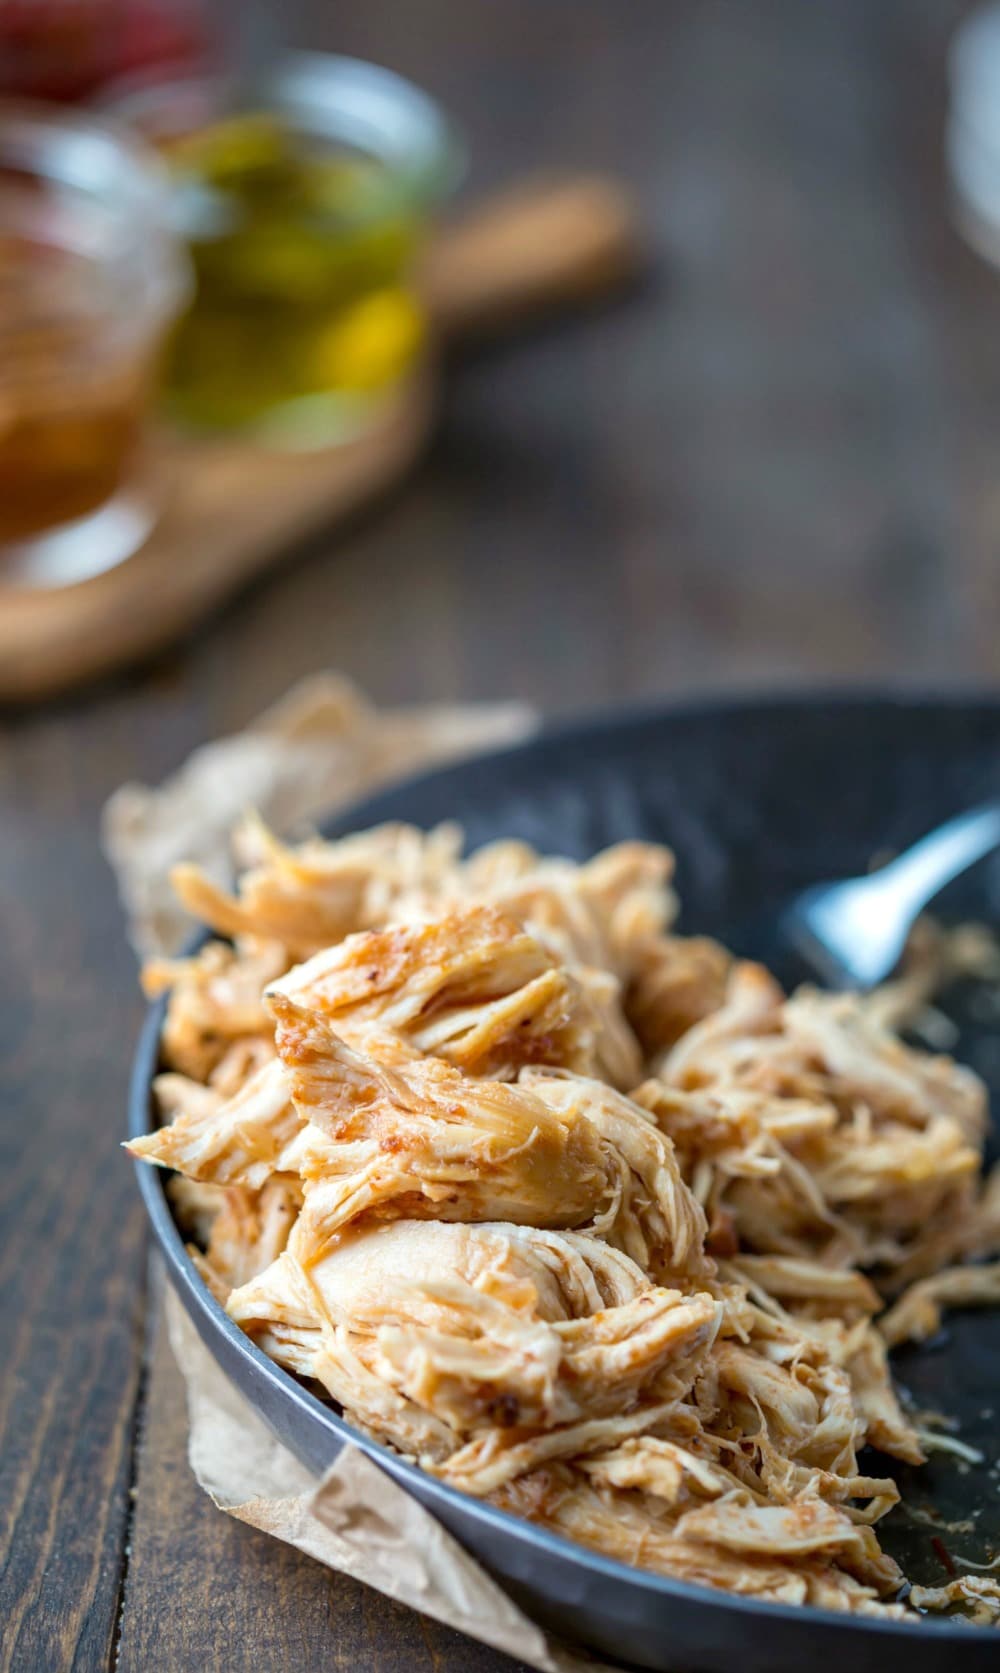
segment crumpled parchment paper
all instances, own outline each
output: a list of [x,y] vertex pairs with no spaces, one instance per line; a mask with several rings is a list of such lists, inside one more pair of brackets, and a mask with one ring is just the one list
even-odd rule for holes
[[[230,831],[253,808],[282,836],[393,779],[443,761],[516,741],[533,730],[534,716],[522,704],[477,705],[378,711],[345,678],[321,673],[303,681],[242,733],[204,746],[161,788],[126,784],[109,801],[104,817],[104,847],[118,878],[133,943],[142,955],[175,952],[193,928],[172,898],[167,872],[179,860],[196,860],[223,882],[231,872]],[[546,1673],[615,1673],[613,1668],[558,1645],[525,1615],[431,1515],[360,1450],[347,1445],[320,1481],[275,1439],[263,1420],[220,1370],[173,1293],[167,1290],[166,1317],[172,1347],[186,1384],[189,1420],[189,1457],[195,1477],[220,1508],[393,1597]]]
[[331,814],[391,781],[456,758],[515,743],[535,728],[535,716],[523,703],[426,706],[378,711],[346,678],[331,672],[307,677],[241,733],[201,746],[173,777],[157,788],[127,783],[110,798],[103,815],[104,848],[117,876],[133,943],[142,955],[176,953],[195,927],[173,897],[168,878],[171,866],[182,860],[196,861],[220,884],[231,875],[230,832],[248,810],[255,810],[279,836],[295,835],[323,814]]
[[615,1673],[613,1668],[562,1647],[544,1634],[418,1502],[357,1448],[347,1445],[320,1481],[275,1439],[263,1420],[219,1368],[172,1291],[167,1290],[166,1311],[171,1346],[186,1383],[189,1423],[189,1458],[195,1477],[221,1509],[394,1598],[545,1673]]

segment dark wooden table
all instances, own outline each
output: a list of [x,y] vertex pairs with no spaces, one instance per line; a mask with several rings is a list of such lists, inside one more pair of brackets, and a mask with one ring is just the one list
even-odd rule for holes
[[626,305],[492,353],[458,373],[432,459],[395,501],[337,543],[319,541],[156,669],[3,724],[0,758],[1,1364],[0,1390],[0,1638],[3,1666],[29,1673],[52,1670],[361,1669],[493,1673],[511,1664],[230,1521],[203,1499],[186,1469],[181,1389],[147,1303],[146,1238],[130,1170],[118,1154],[128,1057],[141,1009],[111,878],[97,847],[100,805],[123,778],[161,779],[201,740],[239,727],[306,670],[341,667],[382,701],[519,695],[554,713],[634,696],[816,682],[950,684],[995,678],[1000,638],[1000,279],[964,248],[949,224],[940,158],[946,37],[962,8],[950,0],[757,0],[512,0],[480,7],[449,0],[330,7],[314,0],[302,38],[390,62],[439,93],[464,125],[483,185],[548,162],[610,165],[635,180],[659,259],[659,281]]

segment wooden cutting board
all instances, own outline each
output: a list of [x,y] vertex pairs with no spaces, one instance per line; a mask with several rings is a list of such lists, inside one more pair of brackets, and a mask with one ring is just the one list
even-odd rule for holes
[[[151,469],[162,516],[144,545],[123,563],[71,586],[3,584],[0,556],[0,701],[19,703],[50,696],[163,648],[308,534],[343,520],[399,480],[419,456],[434,421],[437,366],[407,387],[377,428],[349,443],[328,450],[300,453],[272,451],[246,441],[217,441],[165,436],[157,442]],[[442,348],[503,331],[528,316],[596,298],[627,280],[636,269],[639,247],[633,206],[618,184],[596,177],[527,184],[488,201],[437,234],[424,262],[420,283]]]

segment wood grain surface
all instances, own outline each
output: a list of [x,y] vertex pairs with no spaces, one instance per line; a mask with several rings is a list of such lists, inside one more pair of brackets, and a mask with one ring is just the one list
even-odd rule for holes
[[7,720],[0,730],[0,1341],[0,1666],[18,1670],[330,1669],[499,1673],[501,1659],[411,1618],[228,1521],[194,1490],[184,1470],[178,1387],[160,1343],[146,1354],[146,1242],[130,1170],[118,1154],[129,1054],[142,1009],[96,827],[103,799],[127,776],[158,781],[201,741],[241,726],[306,671],[340,666],[382,701],[520,696],[555,714],[629,698],[817,683],[952,685],[997,680],[1000,636],[1000,278],[963,247],[950,225],[940,159],[945,43],[962,6],[950,0],[829,0],[825,5],[715,0],[510,0],[488,8],[425,0],[419,15],[391,0],[304,8],[300,38],[391,63],[440,94],[465,128],[477,167],[470,191],[541,165],[610,169],[633,179],[659,254],[660,282],[619,307],[476,358],[459,370],[428,462],[389,505],[335,542],[316,541],[156,669]]
[[341,1575],[328,1572],[306,1556],[221,1513],[206,1514],[205,1498],[187,1466],[183,1383],[163,1331],[155,1336],[135,1472],[135,1500],[129,1554],[129,1575],[142,1578],[123,1613],[117,1665],[124,1669],[170,1668],[171,1673],[203,1673],[205,1667],[259,1673],[271,1668],[307,1668],[321,1665],[331,1673],[353,1673],[375,1664],[371,1645],[378,1644],[383,1666],[429,1673],[452,1667],[471,1673],[515,1673],[517,1664]]

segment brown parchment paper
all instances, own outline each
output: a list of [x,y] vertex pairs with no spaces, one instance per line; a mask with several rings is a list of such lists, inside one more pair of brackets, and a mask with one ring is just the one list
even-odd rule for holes
[[231,833],[244,814],[254,809],[279,836],[303,832],[313,820],[357,800],[386,783],[443,762],[518,741],[535,728],[535,716],[524,704],[512,703],[377,710],[349,680],[332,672],[310,675],[240,733],[202,746],[160,787],[124,784],[104,808],[103,845],[117,877],[133,943],[142,955],[175,953],[190,935],[193,924],[174,899],[168,880],[169,869],[182,859],[198,862],[219,883],[227,882],[232,870]]
[[[112,797],[104,813],[105,850],[116,873],[133,943],[141,954],[176,952],[193,927],[172,898],[167,873],[178,860],[196,860],[222,882],[232,872],[231,830],[253,808],[279,835],[291,835],[317,817],[355,800],[384,782],[432,764],[518,740],[536,724],[530,710],[517,704],[377,710],[341,675],[322,673],[306,679],[239,735],[204,745],[160,788],[126,784]],[[615,1669],[559,1645],[541,1631],[424,1508],[354,1446],[345,1446],[327,1475],[319,1481],[283,1446],[219,1368],[170,1289],[164,1304],[171,1345],[187,1388],[190,1467],[219,1508],[363,1582],[546,1673],[615,1673]]]
[[165,1303],[170,1342],[186,1384],[189,1421],[189,1459],[196,1478],[219,1508],[394,1598],[545,1673],[615,1673],[615,1669],[557,1644],[527,1617],[431,1515],[357,1448],[347,1445],[320,1481],[275,1439],[261,1417],[228,1380],[198,1336],[175,1294],[168,1289]]

